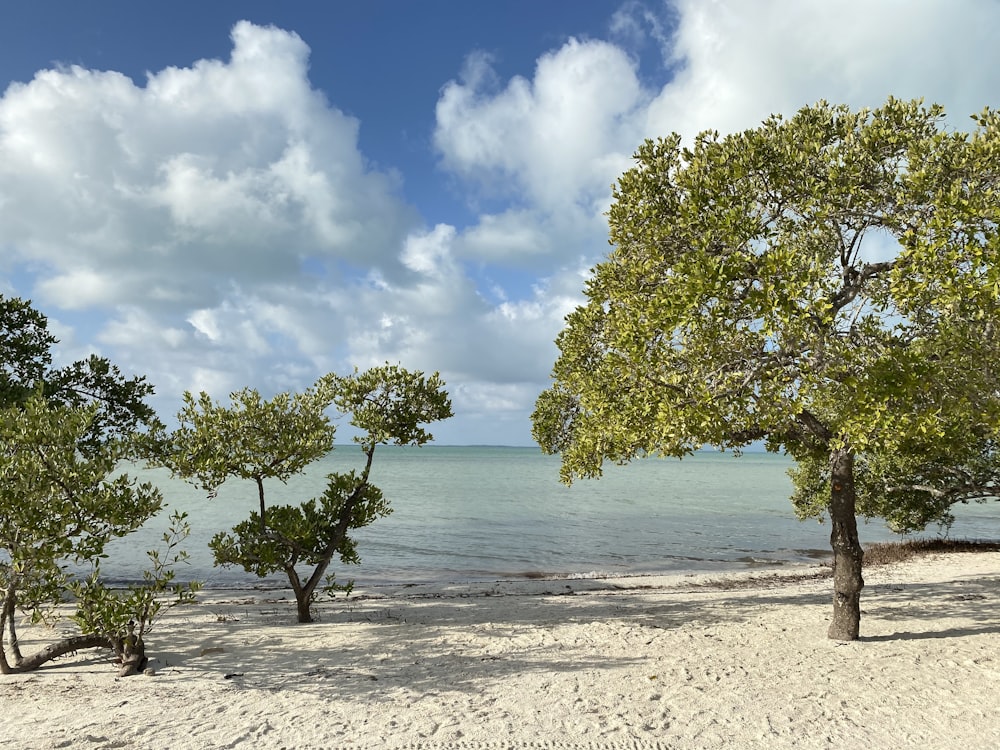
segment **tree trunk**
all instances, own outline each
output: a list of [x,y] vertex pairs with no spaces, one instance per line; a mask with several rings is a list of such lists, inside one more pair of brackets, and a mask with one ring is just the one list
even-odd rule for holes
[[91,648],[111,648],[111,642],[106,636],[91,634],[70,637],[49,645],[34,653],[22,659],[18,665],[8,665],[6,658],[0,658],[0,671],[4,674],[12,674],[33,671],[37,669],[47,662],[71,652]]
[[299,623],[310,623],[314,621],[311,615],[310,598],[308,595],[300,594],[296,592],[297,617]]
[[[16,604],[16,592],[9,590],[6,594],[0,613],[0,674],[18,674],[36,670],[46,663],[68,653],[91,648],[109,648],[118,656],[120,664],[119,676],[129,676],[142,673],[148,663],[141,635],[136,635],[132,623],[129,634],[122,639],[91,633],[68,637],[47,646],[25,658],[20,651],[15,626]],[[9,634],[9,642],[5,644],[3,636],[6,629]],[[10,648],[13,660],[8,659],[7,648]]]
[[864,582],[862,576],[863,551],[859,541],[856,514],[856,495],[854,481],[854,454],[847,450],[836,450],[831,455],[831,496],[829,509],[831,524],[831,546],[834,554],[833,571],[834,586],[833,617],[827,634],[830,639],[845,641],[855,640],[859,637],[861,616],[860,597]]
[[289,565],[285,570],[288,579],[296,599],[297,613],[297,621],[300,623],[309,623],[313,622],[310,609],[311,590],[307,590],[302,584],[294,565]]
[[361,496],[361,492],[366,485],[363,481],[355,490],[340,512],[337,525],[334,529],[333,540],[329,543],[305,584],[302,584],[293,566],[285,570],[296,596],[298,623],[312,623],[311,604],[315,592],[323,578],[334,556],[346,537],[350,524],[351,515]]
[[120,662],[119,677],[133,676],[143,673],[148,663],[148,659],[145,654],[145,648],[143,639],[131,632],[125,639],[115,645],[115,650],[118,654]]
[[[13,582],[6,592],[3,605],[2,615],[0,615],[0,622],[3,622],[8,631],[8,642],[13,658],[15,666],[20,664],[23,659],[19,644],[19,640],[17,635],[15,622],[16,618],[16,589]],[[0,647],[3,647],[3,627],[0,627]]]

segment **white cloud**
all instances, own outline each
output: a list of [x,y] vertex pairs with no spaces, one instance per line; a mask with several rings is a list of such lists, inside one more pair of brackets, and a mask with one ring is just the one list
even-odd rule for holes
[[638,129],[634,114],[645,105],[646,95],[638,81],[633,62],[625,51],[606,42],[569,40],[563,47],[539,59],[532,81],[517,76],[495,94],[491,82],[496,79],[485,57],[473,56],[467,66],[465,78],[445,85],[438,103],[435,139],[445,167],[481,186],[488,193],[508,194],[548,212],[562,212],[579,208],[589,217],[604,203],[612,177],[619,172],[637,143]]
[[[233,29],[233,52],[230,61],[211,60],[149,74],[144,88],[118,73],[73,68],[41,71],[30,83],[10,85],[0,104],[0,244],[9,245],[23,262],[40,263],[67,283],[49,282],[38,287],[42,301],[67,306],[134,304],[149,301],[151,288],[162,305],[186,307],[218,303],[224,291],[217,278],[252,286],[299,279],[302,258],[314,257],[394,267],[397,245],[415,221],[412,210],[397,199],[395,177],[369,170],[357,148],[358,122],[330,106],[307,80],[308,48],[296,34],[241,22]],[[86,284],[74,289],[72,283],[88,273]]]
[[192,393],[197,394],[203,392],[210,394],[223,401],[225,396],[238,390],[243,387],[235,383],[229,370],[198,366],[193,368],[190,374],[189,384],[186,389]]
[[638,0],[628,0],[611,15],[609,27],[612,37],[618,44],[626,49],[641,49],[649,41],[661,47],[666,61],[670,61],[671,53],[669,49],[670,37],[670,23],[675,15],[667,4],[648,7]]
[[439,224],[432,232],[409,236],[406,240],[400,257],[403,264],[409,269],[425,276],[438,277],[454,271],[451,261],[450,245],[454,241],[455,229],[449,225]]
[[752,126],[776,111],[789,114],[820,99],[857,106],[879,106],[890,94],[902,99],[921,98],[946,105],[956,126],[967,127],[966,116],[987,106],[1000,104],[1000,53],[991,31],[1000,23],[1000,5],[969,0],[941,3],[921,0],[909,3],[850,0],[834,3],[806,3],[789,0],[762,0],[752,3],[711,0],[677,0],[679,25],[666,53],[682,67],[675,80],[664,87],[649,109],[646,136],[678,132],[688,137],[708,128],[725,133]]
[[221,332],[217,320],[217,316],[212,310],[202,309],[193,312],[187,319],[197,332],[211,342],[218,342],[221,338]]
[[[73,67],[39,72],[31,82],[11,85],[0,99],[0,261],[4,273],[36,280],[18,293],[74,315],[55,315],[54,324],[74,352],[99,349],[131,372],[148,374],[160,393],[161,412],[171,414],[182,390],[208,390],[215,398],[248,384],[266,391],[305,387],[323,372],[398,360],[408,367],[441,371],[451,388],[459,423],[434,431],[448,440],[527,441],[529,413],[557,354],[552,341],[579,300],[588,269],[606,253],[610,187],[643,137],[751,127],[774,111],[789,113],[820,98],[876,106],[890,94],[943,102],[960,128],[966,115],[1000,99],[1000,54],[990,35],[1000,24],[1000,5],[967,0],[939,3],[679,0],[669,5],[629,2],[609,14],[610,40],[571,39],[540,56],[533,70],[502,80],[487,55],[472,50],[460,75],[440,88],[433,141],[449,187],[466,193],[477,218],[465,226],[448,216],[419,216],[400,200],[396,174],[374,170],[358,146],[362,122],[341,112],[308,78],[309,47],[293,32],[241,23],[233,28],[231,57],[151,72],[141,85],[120,74]],[[660,44],[659,67],[640,69],[640,45]],[[874,237],[870,252],[884,252]]]
[[103,305],[115,297],[117,284],[105,274],[99,273],[91,269],[77,268],[43,280],[38,285],[38,290],[44,298],[59,299],[65,309],[76,309]]
[[548,255],[553,251],[551,237],[543,228],[544,217],[540,217],[533,212],[514,209],[501,214],[485,214],[480,216],[478,223],[463,234],[461,241],[463,255],[475,259],[499,262],[510,261],[515,258],[527,256]]
[[142,349],[154,347],[164,352],[176,352],[189,343],[189,335],[185,330],[175,327],[162,325],[162,321],[156,319],[143,310],[134,308],[126,308],[121,311],[120,317],[106,324],[99,337],[100,342],[108,346],[124,349]]

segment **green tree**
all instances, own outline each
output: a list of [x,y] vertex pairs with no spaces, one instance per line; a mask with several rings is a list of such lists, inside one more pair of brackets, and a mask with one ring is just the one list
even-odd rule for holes
[[22,403],[35,391],[38,383],[42,382],[51,362],[51,348],[57,341],[48,330],[47,319],[27,301],[0,295],[0,406],[5,407]]
[[996,362],[1000,253],[1000,117],[984,110],[969,134],[946,129],[941,107],[890,99],[882,108],[857,112],[824,103],[804,108],[789,120],[774,115],[757,128],[725,137],[706,131],[685,148],[679,136],[644,142],[615,188],[609,218],[612,253],[595,268],[586,288],[587,302],[570,314],[559,339],[552,386],[540,395],[533,416],[533,435],[545,451],[561,453],[563,481],[599,475],[603,460],[625,462],[642,455],[682,456],[705,444],[735,450],[762,439],[771,451],[785,450],[797,459],[800,511],[821,509],[829,515],[834,563],[834,610],[828,636],[847,641],[859,637],[863,553],[858,537],[858,460],[863,461],[865,512],[887,517],[905,527],[943,516],[938,491],[947,483],[942,473],[934,492],[906,492],[921,484],[906,474],[914,467],[974,466],[977,454],[988,462],[998,423],[996,372],[982,362]]
[[[157,426],[155,414],[143,399],[153,391],[143,378],[127,379],[106,360],[95,356],[62,368],[52,368],[52,347],[58,342],[48,331],[47,319],[24,300],[0,297],[0,568],[1,603],[0,612],[0,673],[29,671],[65,653],[93,646],[113,649],[122,662],[122,674],[137,672],[145,660],[142,637],[157,615],[173,578],[168,565],[153,566],[146,586],[113,592],[105,590],[95,574],[79,602],[75,619],[83,627],[80,635],[62,639],[25,658],[19,646],[16,623],[18,610],[35,622],[47,619],[69,594],[83,591],[64,567],[69,563],[97,566],[109,541],[134,530],[160,509],[163,500],[157,488],[117,472],[119,462],[137,457],[136,429]],[[191,588],[173,591],[180,601],[188,598]]]
[[[433,438],[421,425],[451,417],[451,405],[440,378],[387,365],[344,377],[329,374],[301,394],[281,393],[267,401],[251,388],[231,394],[229,406],[217,404],[204,392],[197,398],[187,392],[178,418],[179,426],[166,442],[160,461],[177,475],[192,480],[212,494],[229,478],[248,480],[255,486],[258,510],[228,533],[217,534],[210,543],[217,565],[238,565],[260,577],[284,572],[296,596],[298,622],[312,622],[311,607],[320,591],[330,592],[339,587],[326,572],[335,555],[347,564],[360,562],[355,543],[348,533],[390,513],[389,504],[369,478],[377,445],[423,445]],[[360,472],[330,473],[324,494],[297,505],[269,505],[266,499],[267,480],[286,482],[334,449],[335,426],[325,413],[330,406],[351,417],[351,423],[363,433],[356,437],[366,460]]]
[[0,408],[15,407],[24,403],[32,394],[41,393],[51,405],[82,406],[95,403],[98,407],[91,417],[87,433],[79,438],[79,448],[83,451],[99,451],[104,441],[127,435],[141,429],[155,426],[157,422],[154,410],[144,400],[154,392],[144,377],[126,378],[119,369],[107,359],[93,355],[60,368],[52,367],[52,349],[59,342],[48,329],[47,317],[32,307],[30,301],[0,295]]
[[114,652],[120,665],[119,676],[126,676],[142,673],[148,661],[145,652],[145,637],[152,629],[164,609],[193,602],[196,593],[201,587],[201,582],[174,583],[176,566],[187,561],[188,553],[180,548],[180,544],[189,536],[190,528],[186,513],[174,512],[170,517],[170,526],[162,535],[163,550],[147,550],[150,566],[142,572],[143,580],[141,584],[130,584],[126,589],[111,589],[102,581],[99,564],[95,564],[91,576],[83,580],[75,579],[69,587],[78,602],[76,612],[72,618],[84,634],[93,634],[106,638],[108,647]]
[[[124,675],[140,671],[146,660],[142,637],[158,613],[172,576],[167,567],[154,568],[149,575],[149,586],[122,592],[107,591],[95,575],[89,580],[74,618],[83,627],[80,635],[63,638],[26,657],[19,647],[16,626],[17,610],[25,612],[35,623],[48,619],[69,593],[84,591],[65,568],[67,563],[97,565],[109,541],[134,531],[161,508],[163,498],[157,488],[116,471],[120,460],[129,453],[118,441],[107,441],[85,455],[79,449],[79,442],[89,436],[97,406],[81,407],[53,406],[37,395],[16,408],[0,409],[0,552],[0,584],[3,588],[0,630],[6,639],[0,646],[0,673],[32,671],[52,659],[69,652],[92,647],[110,648],[118,655]],[[177,589],[178,600],[187,600],[187,590]],[[138,627],[138,632],[128,633],[129,627]]]

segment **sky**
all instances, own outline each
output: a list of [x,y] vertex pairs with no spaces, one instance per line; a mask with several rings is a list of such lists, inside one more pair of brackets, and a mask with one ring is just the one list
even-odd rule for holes
[[2,4],[0,18],[0,293],[32,300],[59,339],[59,364],[97,353],[156,386],[153,404],[168,423],[187,389],[225,401],[230,392],[250,385],[266,395],[305,388],[326,372],[347,373],[388,362],[444,376],[456,416],[432,429],[439,444],[531,445],[530,414],[558,353],[553,341],[582,295],[589,270],[609,252],[606,217],[613,184],[642,140],[677,133],[689,140],[706,128],[726,133],[753,127],[775,112],[788,115],[819,100],[875,108],[891,95],[943,104],[951,127],[967,130],[971,113],[1000,106],[1000,1],[988,0],[575,0],[288,2],[174,0],[164,3],[37,1]]

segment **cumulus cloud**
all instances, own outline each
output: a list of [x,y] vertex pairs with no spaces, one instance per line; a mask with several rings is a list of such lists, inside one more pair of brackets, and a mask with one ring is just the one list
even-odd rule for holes
[[203,60],[187,68],[169,68],[149,75],[143,87],[118,73],[74,68],[41,71],[29,83],[10,85],[0,102],[0,239],[24,261],[43,264],[53,277],[38,288],[42,300],[66,308],[147,303],[153,298],[165,306],[189,307],[219,302],[225,291],[218,279],[245,285],[268,284],[278,280],[304,282],[299,271],[304,257],[393,266],[398,243],[417,219],[397,197],[394,177],[368,169],[357,147],[358,122],[332,106],[308,83],[308,48],[295,33],[240,22],[233,28],[231,60]]
[[890,94],[943,102],[957,127],[982,106],[1000,104],[1000,51],[989,36],[1000,23],[1000,5],[969,0],[940,3],[802,3],[791,0],[678,0],[668,3],[631,0],[608,12],[607,38],[568,38],[539,55],[534,68],[502,79],[488,55],[476,49],[426,109],[435,113],[433,146],[447,184],[468,196],[472,221],[418,214],[401,200],[397,174],[376,169],[358,146],[364,122],[346,114],[308,79],[309,48],[295,32],[241,22],[233,28],[229,60],[203,60],[150,73],[140,83],[116,72],[70,67],[39,71],[29,82],[11,84],[0,99],[0,271],[0,289],[33,297],[53,314],[53,325],[74,352],[97,350],[158,385],[161,411],[171,413],[182,390],[207,390],[217,397],[248,384],[270,391],[304,387],[323,372],[398,360],[408,367],[443,372],[460,416],[434,432],[447,441],[526,442],[529,413],[556,356],[553,340],[580,296],[589,268],[606,254],[609,190],[642,139],[678,131],[687,138],[708,127],[725,132],[752,126],[773,112],[789,113],[819,99],[876,107]]
[[438,102],[435,140],[445,167],[491,193],[513,195],[515,199],[555,214],[579,209],[588,217],[604,206],[611,178],[624,167],[640,132],[634,115],[646,105],[646,94],[639,83],[633,61],[625,51],[607,42],[569,40],[559,49],[540,57],[532,80],[516,76],[497,92],[488,58],[476,54],[469,59],[463,79],[447,83]]
[[944,4],[928,2],[904,3],[851,0],[835,3],[805,3],[783,0],[743,3],[720,0],[676,0],[677,24],[663,51],[679,69],[676,78],[663,87],[649,108],[645,133],[651,135],[678,132],[688,137],[708,128],[728,132],[752,126],[774,112],[789,114],[820,99],[860,107],[881,105],[889,95],[937,102],[946,105],[956,126],[966,128],[969,114],[1000,103],[1000,53],[991,32],[1000,21],[1000,5],[964,0]]
[[17,290],[51,312],[55,323],[72,339],[74,324],[91,324],[97,309],[108,316],[91,338],[94,348],[155,382],[165,404],[174,404],[180,391],[210,388],[217,397],[250,382],[266,391],[300,387],[327,369],[341,369],[350,361],[348,320],[363,328],[368,316],[357,313],[355,287],[371,274],[394,280],[409,273],[398,250],[421,223],[414,210],[399,199],[397,177],[371,169],[358,148],[359,123],[329,103],[308,81],[308,46],[293,32],[241,22],[233,28],[230,60],[205,60],[148,74],[142,85],[119,73],[71,67],[39,71],[30,82],[11,84],[0,99],[0,240],[6,269],[32,268],[33,287]]

